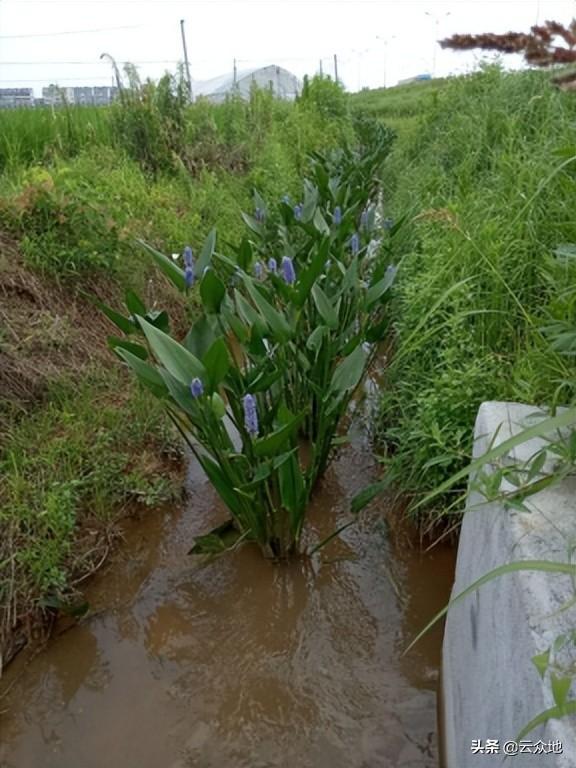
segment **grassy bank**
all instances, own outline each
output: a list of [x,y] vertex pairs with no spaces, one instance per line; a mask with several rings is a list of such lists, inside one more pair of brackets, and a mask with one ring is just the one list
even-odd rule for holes
[[469,461],[473,423],[478,406],[483,400],[504,399],[537,404],[571,402],[574,397],[574,357],[551,350],[550,323],[573,321],[575,262],[554,253],[562,244],[576,241],[576,221],[569,208],[575,189],[574,137],[575,97],[552,89],[547,73],[533,72],[506,74],[493,68],[480,73],[444,83],[430,96],[430,84],[385,92],[373,100],[373,112],[386,116],[408,105],[418,114],[416,131],[411,117],[399,115],[396,124],[400,136],[385,174],[387,213],[397,219],[406,217],[394,243],[406,253],[400,267],[395,314],[396,349],[382,403],[382,431],[392,468],[402,488],[417,495],[430,490]]
[[0,290],[1,304],[0,361],[0,464],[2,477],[0,495],[0,656],[9,657],[18,634],[25,636],[41,612],[75,599],[75,585],[103,560],[113,534],[114,521],[137,501],[150,505],[175,497],[177,466],[170,461],[180,443],[165,423],[160,405],[124,377],[106,344],[106,335],[115,331],[90,301],[90,295],[118,307],[127,288],[139,291],[151,307],[170,306],[177,323],[190,319],[196,309],[158,278],[145,252],[134,243],[141,237],[166,253],[181,253],[185,244],[197,251],[216,222],[221,241],[236,243],[244,229],[239,211],[252,209],[253,188],[272,200],[289,193],[297,202],[306,153],[335,146],[354,135],[344,94],[330,81],[312,82],[306,96],[297,104],[277,103],[269,93],[255,92],[247,104],[235,99],[217,107],[202,101],[191,107],[180,99],[177,87],[169,80],[157,88],[135,86],[124,102],[108,110],[10,111],[1,115],[5,129],[0,147]]

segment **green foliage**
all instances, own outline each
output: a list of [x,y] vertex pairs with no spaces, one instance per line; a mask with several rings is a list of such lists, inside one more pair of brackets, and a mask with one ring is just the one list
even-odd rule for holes
[[[348,148],[325,155],[315,153],[310,162],[316,183],[305,179],[302,205],[293,207],[285,200],[271,206],[255,192],[255,215],[242,214],[250,234],[236,248],[224,253],[211,231],[196,263],[189,251],[181,268],[153,248],[145,246],[160,269],[176,288],[190,294],[194,277],[205,314],[191,329],[182,345],[139,314],[119,316],[106,308],[107,316],[126,334],[142,333],[144,345],[133,350],[116,343],[117,354],[132,368],[143,385],[159,397],[228,508],[240,538],[256,541],[268,557],[289,557],[298,547],[309,495],[326,466],[337,430],[351,397],[367,369],[377,342],[387,333],[386,303],[396,270],[375,256],[369,195],[377,193],[376,172],[390,150],[389,135],[374,130],[375,144],[357,149]],[[301,439],[309,446],[307,461],[299,456]],[[213,552],[215,531],[204,539]]]
[[[89,382],[62,380],[52,385],[47,406],[32,413],[28,418],[12,421],[0,458],[0,526],[5,534],[0,542],[0,615],[21,616],[52,595],[63,599],[69,590],[70,578],[85,566],[80,561],[86,551],[86,546],[77,547],[76,541],[86,534],[87,522],[95,534],[103,532],[114,516],[116,504],[130,500],[157,503],[174,497],[175,489],[158,460],[150,459],[150,446],[159,454],[172,449],[174,437],[165,429],[161,409],[150,396],[138,389],[133,389],[122,375],[92,371]],[[110,396],[112,387],[123,394],[122,406]],[[95,537],[90,546],[101,546],[101,538]]]
[[181,158],[184,152],[186,129],[186,110],[189,96],[187,85],[181,71],[176,77],[166,73],[157,84],[149,80],[142,85],[135,67],[126,64],[125,70],[130,84],[120,90],[119,99],[111,108],[111,125],[113,134],[118,142],[132,158],[139,162],[143,170],[155,173],[174,169],[177,158]]
[[12,230],[20,240],[22,252],[30,264],[43,270],[63,275],[97,269],[113,271],[122,252],[122,240],[119,228],[109,214],[105,205],[94,200],[92,191],[71,184],[64,174],[50,174],[47,170],[35,168],[24,174],[23,186],[19,194],[8,202],[0,212],[0,219],[6,228]]
[[[164,77],[158,85],[140,83],[130,69],[131,81],[113,107],[42,110],[6,110],[2,117],[8,135],[17,132],[26,117],[31,134],[38,127],[37,144],[28,152],[16,152],[10,160],[10,172],[1,179],[0,220],[18,238],[31,265],[64,276],[92,270],[115,272],[120,282],[135,264],[135,251],[127,246],[132,237],[141,237],[169,254],[197,237],[204,238],[217,219],[228,243],[238,241],[243,233],[238,211],[249,206],[253,186],[271,199],[298,194],[306,153],[333,148],[354,138],[349,116],[334,118],[313,106],[287,103],[274,99],[269,91],[253,90],[248,102],[232,96],[218,106],[201,99],[189,106],[181,77]],[[56,134],[44,131],[44,115],[52,115]],[[97,117],[99,131],[88,128]],[[22,163],[36,163],[27,170]],[[63,131],[69,125],[72,134]],[[38,165],[50,161],[50,167]]]
[[310,80],[307,75],[304,78],[303,88],[300,97],[300,103],[304,108],[311,107],[325,117],[336,118],[343,118],[347,115],[348,109],[348,101],[343,87],[340,83],[335,81],[329,76],[324,76],[316,75]]
[[13,171],[24,166],[50,161],[57,157],[72,158],[88,145],[96,147],[110,145],[112,138],[107,109],[97,107],[71,106],[66,105],[58,108],[45,108],[2,110],[0,117],[0,173],[8,170]]
[[566,290],[575,278],[574,262],[551,257],[558,244],[576,241],[576,220],[566,212],[576,184],[572,129],[576,106],[572,96],[551,90],[544,74],[531,72],[507,74],[490,67],[481,73],[445,82],[423,112],[420,131],[402,136],[387,166],[385,194],[390,213],[408,214],[408,219],[395,238],[394,245],[405,252],[394,306],[396,341],[382,406],[383,433],[393,448],[392,466],[404,490],[426,492],[468,462],[474,414],[481,401],[494,399],[569,402],[574,395],[574,358],[550,347],[541,329],[546,326],[558,335],[573,316],[573,302]]

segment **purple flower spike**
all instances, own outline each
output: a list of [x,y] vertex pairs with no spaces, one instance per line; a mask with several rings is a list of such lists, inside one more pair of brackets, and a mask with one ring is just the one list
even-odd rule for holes
[[190,387],[191,394],[194,398],[198,398],[204,394],[204,388],[202,382],[199,378],[195,377],[192,381]]
[[384,229],[389,230],[393,227],[394,223],[394,219],[392,218],[388,218],[384,219],[383,224]]
[[255,218],[257,222],[261,223],[263,222],[265,217],[265,213],[263,209],[262,209],[258,207],[255,210]]
[[263,269],[262,264],[260,261],[256,261],[253,268],[256,279],[261,279],[263,274]]
[[189,267],[194,268],[194,263],[193,252],[190,246],[186,246],[184,249],[183,256],[185,267]]
[[350,241],[350,245],[352,253],[354,256],[358,254],[360,247],[360,239],[357,233],[354,233],[351,238]]
[[297,221],[301,221],[302,215],[302,208],[303,208],[302,204],[299,204],[295,206],[293,210],[295,218]]
[[287,284],[292,285],[296,280],[296,276],[294,266],[292,261],[290,257],[284,256],[282,259],[282,271],[284,280]]
[[340,206],[338,206],[334,209],[333,216],[333,221],[334,225],[339,226],[341,222],[342,218],[342,215]]
[[360,227],[363,231],[368,229],[368,212],[367,210],[363,210],[361,216],[360,223]]
[[253,395],[248,394],[243,397],[243,402],[245,425],[246,430],[252,437],[256,437],[259,431],[257,410],[256,405],[256,401]]
[[194,272],[194,268],[191,266],[186,266],[184,273],[186,287],[189,288],[193,285],[195,277]]
[[277,272],[277,262],[275,258],[271,257],[268,261],[268,270],[272,273],[276,274]]

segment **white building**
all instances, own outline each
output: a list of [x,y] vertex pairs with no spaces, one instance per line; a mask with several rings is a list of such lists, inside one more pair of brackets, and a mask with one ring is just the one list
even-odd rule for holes
[[34,107],[34,94],[32,88],[0,88],[0,108]]
[[118,89],[115,87],[106,86],[96,87],[89,86],[73,87],[60,87],[56,85],[51,85],[42,89],[42,96],[44,105],[49,106],[61,106],[65,103],[71,105],[105,105],[109,104],[116,98]]
[[300,83],[297,77],[282,67],[271,65],[269,66],[241,71],[220,76],[204,82],[193,83],[193,92],[195,98],[200,96],[208,98],[212,102],[219,103],[224,101],[227,95],[237,94],[244,99],[248,99],[253,84],[262,89],[270,89],[279,98],[293,100],[300,91]]

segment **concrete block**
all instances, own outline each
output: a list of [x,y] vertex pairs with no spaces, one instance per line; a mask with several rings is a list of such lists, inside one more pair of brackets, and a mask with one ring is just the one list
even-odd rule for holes
[[[443,647],[442,694],[443,715],[442,735],[447,768],[486,768],[502,764],[504,743],[515,740],[521,729],[538,714],[554,705],[548,675],[543,681],[530,659],[548,648],[556,637],[576,628],[576,606],[557,612],[575,598],[574,586],[569,575],[524,571],[505,575],[485,585],[451,608],[447,617]],[[569,546],[576,543],[576,478],[569,478],[561,484],[537,493],[527,502],[530,512],[506,511],[500,503],[487,503],[474,489],[469,492],[459,544],[453,597],[493,568],[516,560],[549,560],[570,562]],[[506,760],[506,765],[541,768],[566,768],[576,766],[576,716],[549,721],[526,736],[519,754]],[[474,457],[480,456],[488,450],[496,433],[495,446],[543,416],[536,408],[515,403],[487,402],[480,407],[475,427]],[[517,447],[505,461],[526,460],[545,444],[541,439]],[[487,738],[498,742],[499,752],[472,752],[472,740],[480,740],[485,749]],[[562,753],[536,751],[536,742],[544,742],[547,751],[555,741],[562,744]]]

